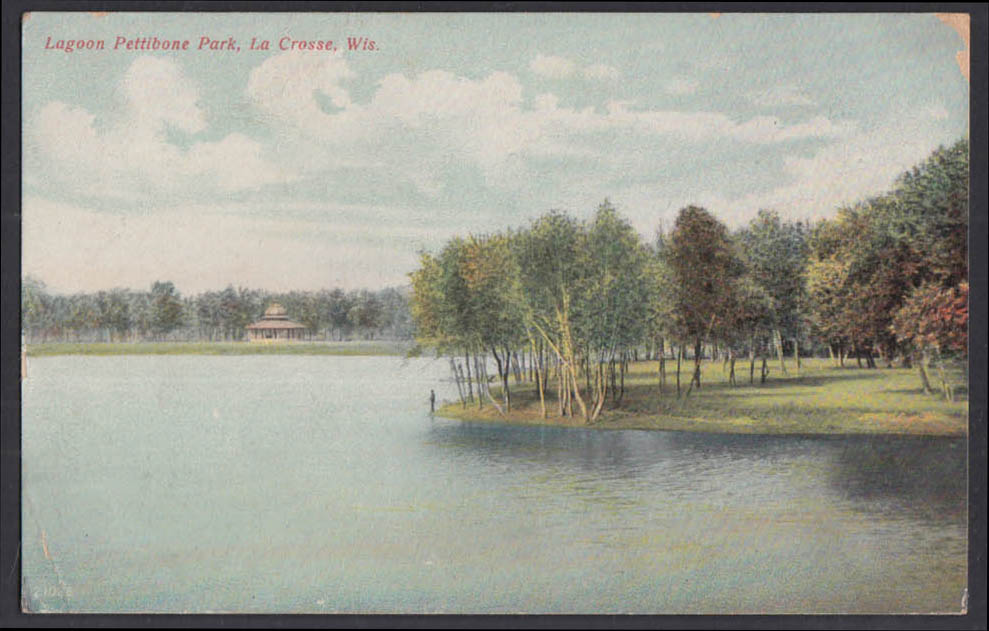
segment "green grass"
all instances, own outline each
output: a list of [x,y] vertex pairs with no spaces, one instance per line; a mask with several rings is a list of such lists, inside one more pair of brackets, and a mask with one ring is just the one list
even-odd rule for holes
[[296,355],[391,356],[403,356],[409,349],[412,343],[396,341],[348,341],[344,342],[301,342],[273,344],[241,342],[203,342],[187,343],[179,342],[147,343],[51,343],[27,345],[26,354],[30,357],[61,355],[95,355],[99,356],[120,355],[279,355],[287,354]]
[[[957,390],[954,403],[922,392],[916,370],[897,368],[866,369],[833,367],[829,360],[804,360],[799,376],[791,359],[787,364],[788,374],[783,376],[774,362],[768,383],[759,386],[757,366],[756,385],[749,385],[748,362],[736,364],[737,387],[729,386],[720,362],[704,362],[702,369],[702,388],[677,399],[674,374],[668,373],[665,392],[659,393],[656,361],[633,364],[626,379],[626,392],[620,407],[613,409],[610,398],[593,427],[608,429],[643,429],[733,433],[778,434],[887,434],[966,435],[968,420],[967,389],[961,367],[954,367],[949,375]],[[445,404],[438,412],[442,416],[464,420],[572,426],[586,426],[582,417],[568,418],[558,416],[555,389],[551,381],[547,395],[548,419],[541,419],[538,396],[533,386],[526,384],[513,387],[513,411],[501,416],[487,401],[480,411],[474,403],[464,409],[459,402]],[[680,375],[685,392],[689,378],[690,365]]]

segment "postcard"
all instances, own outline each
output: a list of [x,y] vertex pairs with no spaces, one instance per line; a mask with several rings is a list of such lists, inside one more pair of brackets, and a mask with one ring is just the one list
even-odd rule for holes
[[23,145],[21,607],[25,613],[506,614],[964,614],[968,596],[969,15],[924,13],[294,13],[30,12],[22,15]]

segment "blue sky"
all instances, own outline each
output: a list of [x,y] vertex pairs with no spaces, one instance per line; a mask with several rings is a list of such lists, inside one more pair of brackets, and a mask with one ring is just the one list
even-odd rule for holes
[[[404,285],[421,249],[435,249],[451,236],[521,225],[551,208],[586,217],[608,196],[647,239],[687,204],[702,204],[734,228],[767,207],[801,220],[831,216],[837,208],[888,188],[898,174],[968,131],[968,84],[957,61],[963,38],[934,15],[590,14],[142,14],[32,13],[23,25],[24,271],[62,292],[124,287],[145,288],[158,279],[172,280],[186,294],[235,284],[275,290]],[[111,50],[117,38],[189,39],[191,50],[172,52]],[[281,40],[333,40],[339,51],[281,51]],[[66,52],[44,48],[66,39],[104,40],[107,49]],[[201,37],[236,39],[240,51],[195,51]],[[375,51],[345,51],[347,36],[374,40]],[[251,38],[270,40],[268,51],[248,51]]]

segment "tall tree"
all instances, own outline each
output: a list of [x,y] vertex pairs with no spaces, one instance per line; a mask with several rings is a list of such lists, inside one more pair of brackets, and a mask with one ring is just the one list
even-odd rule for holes
[[172,281],[155,281],[151,288],[153,310],[152,323],[152,330],[159,339],[163,339],[170,333],[182,325],[183,307],[180,297]]
[[721,326],[730,317],[730,310],[735,301],[733,294],[735,281],[742,275],[744,268],[725,226],[706,210],[696,206],[689,206],[680,210],[671,233],[668,256],[674,276],[677,299],[677,314],[681,324],[681,329],[694,346],[694,370],[691,386],[700,387],[700,369],[703,342],[710,338],[716,326]]
[[757,215],[739,235],[746,267],[750,276],[762,289],[768,300],[770,325],[778,355],[781,371],[786,372],[783,351],[783,338],[793,339],[795,345],[802,332],[803,312],[806,301],[806,291],[807,241],[805,228],[801,222],[783,222],[776,211],[760,210]]

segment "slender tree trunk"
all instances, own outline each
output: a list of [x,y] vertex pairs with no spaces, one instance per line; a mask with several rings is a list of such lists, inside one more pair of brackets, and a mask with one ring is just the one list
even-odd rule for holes
[[729,376],[729,383],[732,387],[736,386],[735,372],[735,368],[736,358],[734,353],[734,349],[730,347],[728,350],[728,354],[730,367]]
[[611,379],[611,405],[613,408],[618,407],[618,387],[616,383],[615,368],[615,359],[613,356],[608,363],[608,375]]
[[503,378],[503,387],[504,389],[503,396],[505,403],[506,410],[511,413],[511,396],[509,384],[509,371],[510,373],[509,363],[510,351],[506,346],[505,351],[505,361],[506,363]]
[[511,353],[512,367],[515,379],[515,384],[520,384],[522,381],[521,369],[517,352],[513,351]]
[[661,392],[665,391],[666,376],[665,357],[665,338],[660,338],[658,346],[659,360],[660,388]]
[[761,372],[760,383],[765,385],[769,372],[766,357],[764,356],[762,357]]
[[683,347],[681,343],[677,347],[676,379],[676,383],[677,397],[679,398],[681,395],[681,383],[680,376],[682,359],[683,351]]
[[536,382],[540,400],[541,419],[546,419],[547,415],[545,401],[543,381],[541,373],[542,369],[541,362],[537,365],[536,361],[537,353],[536,344],[534,340],[530,340],[531,348],[530,360],[529,364],[530,370],[533,374],[530,378],[534,377]]
[[556,375],[558,388],[557,389],[557,396],[559,411],[559,416],[565,416],[566,407],[565,406],[565,391],[563,383],[563,372],[559,369],[559,365],[557,365]]
[[463,390],[460,379],[460,375],[457,369],[456,363],[453,357],[449,358],[452,373],[458,390],[459,397],[462,403],[462,407],[466,407],[466,402]]
[[751,338],[751,342],[749,351],[750,367],[750,385],[754,384],[755,357],[756,339],[754,334]]
[[696,383],[698,389],[700,389],[700,364],[702,351],[701,340],[696,340],[694,348],[694,368],[691,380],[688,385],[687,390],[685,394],[685,398],[689,397]]
[[924,393],[926,394],[930,394],[932,390],[926,368],[927,360],[927,350],[921,350],[918,357],[916,358],[916,362]]
[[943,359],[940,353],[940,349],[935,348],[935,363],[944,396],[947,401],[953,402],[954,398],[954,390],[948,381],[944,365]]
[[542,387],[544,391],[547,388],[548,384],[548,376],[549,368],[542,343],[541,342],[539,350],[539,367],[542,374]]
[[478,410],[482,409],[483,405],[483,393],[486,388],[486,372],[481,365],[481,355],[475,351],[474,356],[474,371],[477,381],[477,389],[478,393],[477,400]]
[[583,363],[585,380],[585,388],[589,395],[592,391],[591,384],[591,354],[588,346],[585,350],[585,359]]
[[795,337],[793,340],[794,350],[793,352],[797,375],[799,376],[801,368],[801,362],[799,352],[799,339]]
[[696,383],[697,389],[701,389],[701,369],[702,347],[702,342],[698,339],[695,345],[695,356],[694,358],[695,362],[693,382]]
[[468,391],[468,400],[472,402],[474,401],[472,378],[470,363],[470,358],[468,350],[465,347],[464,358],[464,364],[466,368],[466,380]]
[[484,393],[500,415],[504,416],[504,411],[499,404],[490,393],[490,388],[488,387],[489,377],[487,373],[487,363],[485,358],[481,365],[484,376]]
[[625,393],[625,375],[627,370],[628,362],[628,352],[624,352],[622,357],[622,361],[620,367],[620,391],[618,401],[619,405],[620,405]]
[[783,339],[779,329],[774,329],[774,343],[776,348],[781,371],[782,374],[787,374],[784,357]]

